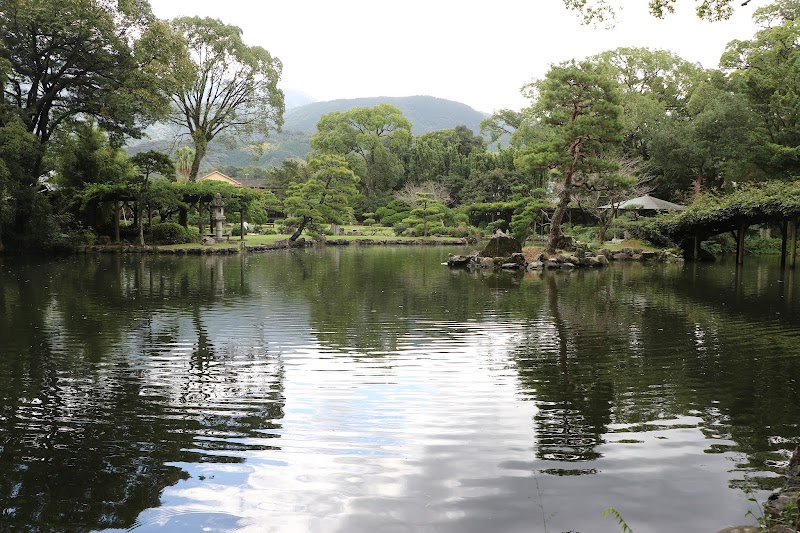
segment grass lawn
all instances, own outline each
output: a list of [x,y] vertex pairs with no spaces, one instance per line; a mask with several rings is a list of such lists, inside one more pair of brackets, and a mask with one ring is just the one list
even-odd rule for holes
[[[397,237],[392,233],[387,234],[365,235],[347,235],[332,237],[328,235],[327,239],[341,239],[349,241],[364,240],[384,240],[388,239],[402,241],[413,241],[422,240],[447,242],[451,242],[455,239],[451,237],[429,237],[424,239],[421,237]],[[221,249],[232,248],[238,248],[240,243],[240,237],[231,237],[229,242],[217,243],[213,245],[203,245],[198,243],[194,243],[171,245],[161,245],[157,248],[168,250],[179,250],[201,248]],[[288,239],[291,234],[275,234],[273,235],[245,235],[245,242],[247,246],[254,246],[271,244],[281,240]]]

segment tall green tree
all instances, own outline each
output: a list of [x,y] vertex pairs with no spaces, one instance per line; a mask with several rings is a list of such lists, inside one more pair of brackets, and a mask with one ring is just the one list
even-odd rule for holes
[[145,245],[144,234],[144,211],[145,207],[149,211],[149,204],[150,182],[152,177],[157,175],[165,179],[174,179],[175,175],[175,166],[171,159],[166,154],[155,151],[149,151],[136,154],[130,159],[135,168],[134,178],[132,181],[132,187],[136,196],[136,200],[138,208],[137,224],[140,243],[141,247]]
[[390,193],[400,183],[404,175],[404,167],[398,155],[408,150],[412,140],[411,131],[411,124],[399,109],[389,104],[380,104],[373,107],[356,107],[344,112],[333,112],[322,116],[317,126],[317,132],[311,139],[311,147],[318,153],[337,154],[347,158],[351,168],[360,179],[362,191],[368,202],[374,204],[377,197]]
[[313,173],[308,180],[292,184],[289,188],[284,204],[285,210],[299,219],[298,227],[290,238],[291,243],[296,241],[311,223],[341,223],[353,216],[352,204],[358,194],[358,177],[348,166],[346,159],[339,155],[323,154],[311,159],[309,167]]
[[648,159],[650,155],[651,135],[662,122],[672,119],[684,119],[688,117],[687,104],[696,86],[708,79],[709,75],[699,64],[691,63],[668,51],[629,47],[622,47],[595,55],[589,59],[609,69],[619,84],[623,109],[623,120],[624,130],[623,151],[626,157]]
[[8,63],[8,72],[3,81],[3,97],[5,104],[16,110],[28,129],[43,145],[49,141],[60,126],[80,116],[92,116],[98,125],[115,136],[140,134],[142,125],[166,112],[168,102],[164,90],[170,77],[166,75],[165,64],[158,60],[173,51],[167,28],[153,16],[146,0],[119,1],[81,0],[0,0],[0,54]]
[[754,131],[756,138],[750,160],[764,172],[773,177],[788,177],[800,175],[800,67],[800,3],[796,0],[780,0],[755,10],[754,19],[761,28],[752,39],[743,41],[737,40],[730,42],[721,60],[721,67],[730,70],[730,77],[736,89],[748,98],[749,104],[758,116],[758,123]]
[[[621,0],[563,0],[564,5],[569,9],[576,11],[583,17],[584,23],[609,22],[614,20],[618,9],[622,6]],[[694,0],[696,15],[702,19],[712,21],[726,20],[731,17],[734,11],[734,0]],[[666,15],[674,12],[676,0],[649,0],[648,5],[651,13],[654,17],[662,18]],[[749,4],[750,0],[739,1],[742,6]]]
[[40,176],[48,170],[47,155],[52,140],[61,132],[68,132],[76,123],[91,120],[109,133],[112,143],[119,146],[125,136],[138,136],[143,126],[166,113],[169,102],[167,95],[171,80],[166,59],[177,50],[167,26],[154,17],[146,0],[0,0],[0,81],[2,85],[2,99],[0,103],[0,127],[20,119],[26,129],[36,140],[33,165],[25,165],[25,173],[12,172],[15,210],[8,230],[20,236],[33,231],[32,220],[43,223],[47,215],[40,210],[45,206],[30,192],[35,190]]
[[54,179],[58,183],[58,188],[54,195],[53,203],[59,211],[70,213],[83,224],[97,228],[98,223],[96,210],[85,211],[82,199],[84,191],[88,186],[100,184],[111,185],[118,185],[120,190],[124,189],[124,181],[132,175],[134,171],[132,163],[124,150],[112,144],[108,133],[97,127],[92,121],[75,124],[74,132],[59,134],[52,151],[56,162],[55,166],[57,173]]
[[719,190],[731,181],[751,181],[765,179],[766,175],[750,167],[747,162],[755,148],[752,132],[757,128],[757,120],[745,97],[729,90],[725,81],[720,79],[717,83],[703,83],[693,93],[688,103],[686,119],[670,118],[657,125],[652,134],[651,158],[644,164],[648,171],[657,177],[656,182],[662,192],[672,193],[675,198],[696,198],[703,189]]
[[284,93],[278,87],[283,64],[262,47],[245,45],[241,29],[212,18],[184,17],[172,21],[173,28],[184,38],[188,53],[188,60],[176,62],[175,67],[180,82],[172,96],[175,112],[172,118],[173,122],[188,129],[195,151],[193,162],[188,176],[190,181],[195,180],[209,143],[219,135],[224,133],[242,138],[252,138],[254,134],[266,135],[273,130],[279,130],[283,123]]
[[20,206],[28,210],[25,214],[31,214],[37,211],[35,204],[43,204],[44,200],[37,194],[36,183],[31,183],[30,178],[38,160],[37,152],[39,147],[35,136],[27,131],[24,123],[16,116],[0,126],[0,252],[4,251],[4,236],[8,224],[15,220],[16,213]]
[[562,236],[561,223],[576,187],[588,189],[602,187],[598,179],[618,169],[616,156],[622,141],[622,109],[620,105],[617,85],[607,71],[589,62],[578,63],[573,60],[551,67],[544,79],[533,83],[530,87],[538,97],[533,107],[533,113],[550,130],[550,135],[541,142],[527,148],[526,161],[529,166],[550,168],[558,173],[559,199],[551,220],[550,234],[547,248],[550,253],[554,253]]
[[266,187],[274,193],[279,200],[281,200],[286,197],[288,189],[292,183],[301,183],[306,181],[312,177],[313,172],[309,166],[305,161],[292,159],[288,159],[283,161],[280,167],[274,167],[269,169],[265,182]]

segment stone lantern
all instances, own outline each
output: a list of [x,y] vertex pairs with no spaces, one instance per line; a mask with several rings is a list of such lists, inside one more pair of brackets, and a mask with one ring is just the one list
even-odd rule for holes
[[224,208],[225,204],[222,199],[220,193],[217,193],[212,203],[213,211],[213,219],[215,226],[215,238],[221,240],[223,237],[223,225],[226,218],[224,214]]

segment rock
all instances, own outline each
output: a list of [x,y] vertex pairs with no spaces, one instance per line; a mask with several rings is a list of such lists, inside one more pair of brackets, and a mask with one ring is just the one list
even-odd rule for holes
[[451,268],[461,268],[469,266],[472,261],[472,256],[460,255],[455,255],[449,254],[447,264]]
[[563,269],[573,269],[575,268],[575,264],[570,262],[563,262],[565,263],[560,263],[560,268]]
[[[800,517],[795,513],[793,516],[794,524],[787,524],[786,515],[791,512],[790,509],[796,510],[800,502],[800,445],[794,451],[787,466],[785,486],[778,492],[770,495],[767,502],[764,506],[764,511],[767,516],[772,518],[784,528],[787,533],[793,533],[800,528]],[[776,531],[782,533],[783,530],[774,528],[769,531]]]
[[598,257],[590,256],[584,259],[584,264],[587,266],[592,267],[596,267],[601,265],[600,261]]
[[494,268],[495,264],[493,258],[489,257],[479,257],[478,259],[478,263],[481,268]]
[[513,263],[509,262],[511,263],[503,263],[501,266],[502,269],[509,270],[515,270],[523,268],[524,266],[517,263]]
[[608,258],[604,255],[599,255],[595,257],[598,261],[600,266],[608,266],[609,262]]
[[641,259],[647,261],[652,260],[656,258],[657,256],[656,252],[648,251],[643,251],[641,254]]
[[621,253],[616,253],[612,255],[612,259],[618,261],[622,261],[627,260],[631,257],[629,255],[623,252],[619,252]]
[[597,251],[597,255],[599,256],[601,255],[607,257],[605,258],[609,258],[612,256],[612,252],[608,249],[606,248],[602,248]]
[[634,261],[641,261],[642,259],[642,254],[635,254],[637,253],[630,255],[630,259]]
[[528,270],[538,270],[542,269],[544,265],[543,262],[539,261],[535,261],[528,264],[527,267]]
[[560,268],[560,264],[559,263],[555,261],[548,260],[543,263],[544,268],[547,269],[556,269]]
[[216,240],[214,237],[204,236],[202,240],[202,244],[205,245],[212,245],[216,244]]
[[760,526],[735,526],[733,527],[728,527],[718,532],[721,533],[755,533],[761,532],[765,531],[761,529]]
[[527,263],[524,254],[520,253],[513,253],[510,258],[509,262],[514,263],[516,264],[524,267]]
[[498,230],[498,232],[490,239],[488,244],[480,254],[483,257],[509,257],[513,254],[522,252],[522,246],[517,240]]
[[574,240],[572,236],[565,235],[561,235],[557,242],[556,247],[563,250],[567,250],[571,251],[574,250],[575,244]]

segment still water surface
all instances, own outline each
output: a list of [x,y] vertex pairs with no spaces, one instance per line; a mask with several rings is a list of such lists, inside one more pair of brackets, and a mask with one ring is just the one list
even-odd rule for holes
[[284,252],[236,257],[85,256],[58,260],[0,257],[0,531],[247,531],[619,532],[614,519],[602,520],[603,508],[615,507],[636,533],[675,531],[714,532],[727,525],[752,522],[748,490],[761,500],[777,485],[790,449],[799,442],[800,284],[773,261],[751,259],[738,274],[732,265],[615,265],[603,270],[522,274],[452,271],[440,265],[452,248],[355,248]]

